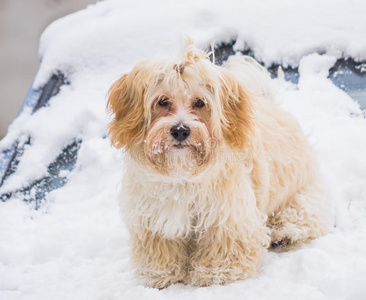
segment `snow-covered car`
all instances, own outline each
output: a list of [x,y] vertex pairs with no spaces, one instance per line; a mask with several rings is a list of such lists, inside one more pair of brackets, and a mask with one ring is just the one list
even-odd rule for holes
[[[95,299],[186,298],[236,299],[240,294],[243,298],[308,299],[363,299],[366,292],[366,184],[366,118],[366,20],[363,15],[366,8],[364,1],[354,1],[353,5],[328,0],[291,2],[283,0],[273,3],[266,1],[217,1],[151,2],[144,0],[134,2],[106,0],[55,22],[46,29],[40,41],[41,66],[17,116],[0,145],[0,296],[11,299]],[[200,47],[210,50],[211,43],[215,41],[215,61],[222,65],[230,55],[251,55],[270,70],[277,90],[276,102],[295,116],[314,145],[327,191],[327,198],[332,217],[329,234],[296,251],[285,253],[270,252],[258,277],[223,287],[215,286],[199,290],[181,285],[176,285],[162,291],[142,288],[128,270],[128,233],[119,216],[118,191],[125,160],[123,152],[111,148],[106,128],[109,118],[106,108],[106,94],[113,81],[140,61],[152,56],[179,53],[179,41],[185,34],[190,35]]]

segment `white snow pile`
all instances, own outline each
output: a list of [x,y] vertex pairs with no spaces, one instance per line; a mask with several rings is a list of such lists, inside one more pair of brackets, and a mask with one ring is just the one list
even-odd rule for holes
[[[52,98],[49,105],[33,114],[27,108],[10,126],[8,135],[0,142],[0,151],[4,150],[20,136],[30,136],[33,144],[26,149],[17,170],[2,186],[0,194],[21,188],[47,174],[47,167],[67,144],[75,138],[83,140],[74,170],[67,173],[68,183],[63,187],[48,194],[46,203],[39,210],[15,197],[5,202],[0,202],[0,299],[276,299],[366,299],[366,120],[357,103],[327,79],[328,71],[341,56],[351,56],[357,60],[366,60],[366,1],[303,0],[253,1],[150,1],[146,0],[132,1],[108,0],[54,22],[43,34],[40,44],[41,66],[33,87],[38,88],[45,84],[53,72],[61,70],[71,83],[62,87],[60,93]],[[297,250],[283,253],[269,252],[256,277],[226,285],[200,288],[178,284],[161,291],[140,286],[129,270],[128,233],[120,217],[117,201],[117,192],[123,170],[123,154],[111,148],[105,131],[109,117],[105,110],[107,90],[113,81],[139,61],[158,54],[172,53],[179,48],[179,40],[185,35],[191,36],[199,46],[206,46],[215,40],[219,42],[237,39],[235,49],[240,50],[250,46],[256,57],[267,65],[274,63],[299,65],[300,77],[298,86],[285,81],[279,88],[278,99],[282,107],[295,115],[315,146],[327,189],[327,198],[333,219],[327,235]]]

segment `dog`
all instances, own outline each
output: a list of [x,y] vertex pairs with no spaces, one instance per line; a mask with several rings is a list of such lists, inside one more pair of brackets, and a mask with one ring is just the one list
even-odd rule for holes
[[107,106],[113,117],[108,128],[112,145],[125,151],[125,171],[121,189],[120,206],[127,227],[130,233],[131,249],[131,264],[137,275],[147,287],[161,288],[177,283],[205,286],[228,283],[253,276],[269,248],[291,249],[326,233],[328,220],[324,194],[318,170],[318,165],[311,146],[294,117],[276,106],[269,72],[252,58],[245,56],[232,56],[224,66],[219,66],[210,60],[209,53],[196,48],[191,39],[186,39],[180,58],[175,60],[169,58],[151,59],[139,63],[128,73],[119,78],[111,87],[108,94]]

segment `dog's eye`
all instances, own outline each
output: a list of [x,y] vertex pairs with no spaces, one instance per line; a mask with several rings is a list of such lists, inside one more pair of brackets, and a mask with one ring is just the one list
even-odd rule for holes
[[158,105],[161,106],[168,106],[169,102],[167,98],[162,98],[158,101]]
[[205,104],[204,100],[200,99],[197,99],[194,104],[194,107],[199,108],[203,108],[201,107],[205,106]]

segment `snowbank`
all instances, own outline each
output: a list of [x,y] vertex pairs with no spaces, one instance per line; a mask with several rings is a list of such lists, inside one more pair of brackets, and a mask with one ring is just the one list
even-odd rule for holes
[[[27,148],[15,174],[4,183],[0,193],[20,188],[30,182],[45,175],[47,167],[55,158],[63,147],[75,139],[83,139],[74,171],[64,174],[70,180],[65,186],[47,195],[47,203],[38,210],[18,199],[0,202],[0,299],[167,299],[242,299],[363,299],[366,292],[366,155],[366,121],[358,105],[345,93],[334,86],[327,76],[336,59],[344,55],[360,60],[366,59],[366,1],[343,2],[327,0],[289,1],[187,1],[172,2],[164,1],[128,1],[108,0],[56,21],[43,34],[40,45],[42,63],[34,84],[35,88],[42,86],[56,70],[61,70],[71,83],[62,87],[60,93],[51,99],[49,106],[32,115],[26,108],[10,128],[8,136],[0,143],[0,150],[4,149],[20,135],[32,137],[32,146]],[[318,156],[328,193],[329,208],[332,212],[333,220],[327,235],[298,250],[285,253],[269,252],[257,277],[225,286],[195,288],[178,284],[161,291],[145,288],[137,283],[129,271],[128,258],[128,234],[120,218],[117,203],[117,191],[123,169],[123,154],[110,148],[105,128],[109,118],[105,111],[105,95],[110,85],[118,76],[132,68],[135,63],[148,57],[165,53],[172,55],[179,47],[179,41],[185,33],[193,37],[197,45],[208,46],[212,40],[223,41],[237,40],[235,47],[238,51],[248,47],[254,50],[256,58],[268,65],[275,63],[299,65],[300,75],[299,84],[279,83],[278,99],[282,107],[295,115],[313,143]]]

